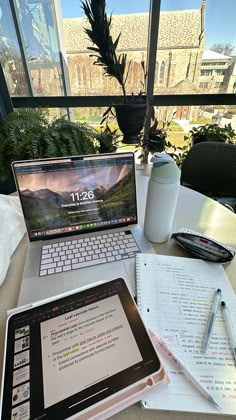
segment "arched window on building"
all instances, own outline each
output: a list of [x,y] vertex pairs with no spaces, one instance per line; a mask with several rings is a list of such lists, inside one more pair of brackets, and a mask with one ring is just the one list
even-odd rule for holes
[[81,80],[81,84],[84,86],[82,87],[86,87],[87,81],[87,68],[83,63],[82,67]]
[[155,73],[154,86],[157,85],[158,85],[159,81],[159,64],[157,60],[155,68]]
[[79,64],[75,64],[75,85],[77,89],[81,86],[82,82],[81,71],[80,66]]
[[163,84],[164,83],[165,73],[165,63],[163,60],[161,63],[160,69],[159,80],[159,84]]
[[140,82],[139,83],[140,78],[139,71],[139,63],[138,63],[134,61],[131,69],[131,84],[136,88],[137,84],[138,86]]

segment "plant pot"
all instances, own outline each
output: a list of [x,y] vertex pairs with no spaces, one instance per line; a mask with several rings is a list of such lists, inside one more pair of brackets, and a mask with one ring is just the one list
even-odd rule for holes
[[165,141],[158,136],[150,136],[149,139],[149,151],[152,153],[159,153],[163,151],[164,151],[165,147]]
[[123,134],[123,138],[122,142],[126,144],[137,144],[139,140],[138,136],[144,125],[144,121],[146,112],[146,103],[129,103],[127,104],[120,104],[114,105],[118,125]]

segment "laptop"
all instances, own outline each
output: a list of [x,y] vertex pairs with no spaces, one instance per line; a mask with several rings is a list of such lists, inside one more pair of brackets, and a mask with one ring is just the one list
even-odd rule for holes
[[136,296],[135,281],[135,256],[136,252],[155,253],[152,247],[145,237],[138,223],[134,154],[130,152],[121,153],[90,155],[13,162],[12,167],[20,199],[29,239],[29,247],[19,296],[18,305],[22,305],[46,298],[81,287],[87,286],[97,281],[106,280],[121,277],[125,278],[132,294]]

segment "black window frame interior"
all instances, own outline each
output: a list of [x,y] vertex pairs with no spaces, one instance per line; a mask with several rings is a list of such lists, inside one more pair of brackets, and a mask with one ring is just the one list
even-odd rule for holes
[[[236,105],[236,93],[231,93],[207,94],[203,93],[195,94],[172,94],[164,95],[153,94],[155,77],[156,56],[157,52],[156,46],[158,42],[158,31],[160,15],[161,0],[150,0],[149,30],[148,47],[147,72],[146,99],[147,103],[157,106],[190,106],[213,105]],[[123,97],[114,95],[106,96],[36,96],[28,96],[22,97],[10,96],[8,90],[6,82],[1,66],[0,67],[0,118],[3,119],[16,108],[35,108],[39,107],[46,108],[62,108],[85,107],[108,107],[118,100],[122,100]],[[14,8],[14,0],[10,0],[12,11]],[[13,22],[17,26],[16,18],[13,12]],[[146,125],[145,130],[149,126],[150,121],[146,121]],[[27,65],[24,70],[28,72]]]

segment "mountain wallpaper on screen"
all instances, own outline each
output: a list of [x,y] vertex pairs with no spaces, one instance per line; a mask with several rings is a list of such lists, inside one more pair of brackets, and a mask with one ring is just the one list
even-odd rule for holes
[[[135,205],[134,172],[131,171],[109,188],[99,184],[92,189],[94,196],[94,200],[81,200],[81,202],[75,202],[74,205],[70,195],[72,191],[53,191],[48,188],[44,188],[34,191],[27,188],[21,191],[21,198],[27,224],[30,230],[41,230],[61,228],[67,226],[83,223],[89,223],[127,217],[131,215],[135,214]],[[77,185],[73,193],[78,192],[79,193],[91,191],[91,188],[83,185]],[[67,204],[72,206],[62,207]]]
[[134,171],[132,171],[125,176],[113,186],[104,194],[103,198],[103,202],[98,204],[99,214],[102,220],[109,220],[119,218],[128,217],[136,214],[135,196],[134,181]]

